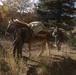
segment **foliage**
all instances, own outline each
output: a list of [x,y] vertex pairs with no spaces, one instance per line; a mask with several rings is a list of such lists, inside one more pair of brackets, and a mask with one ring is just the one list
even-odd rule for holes
[[[74,70],[75,68],[76,70],[76,61],[75,61],[69,57],[66,58],[65,56],[57,56],[49,58],[52,60],[48,60],[48,58],[46,58],[46,61],[44,57],[41,61],[40,60],[41,64],[38,68],[39,68],[38,71],[39,75],[72,75]],[[65,70],[65,68],[66,68],[66,69]]]
[[68,26],[72,27],[73,23],[72,19],[75,18],[73,16],[75,12],[73,11],[75,11],[74,4],[75,0],[40,0],[40,2],[37,7],[37,10],[36,10],[39,16],[39,19],[43,21],[43,22],[47,22],[48,23],[52,21],[54,21],[54,25],[56,25],[60,27],[64,27],[63,28]]
[[32,4],[31,0],[7,0],[3,2],[5,4],[5,8],[6,7],[10,10],[14,9],[15,10],[19,11],[21,13],[28,12],[28,7],[30,12],[31,11],[33,10],[31,10],[33,7],[33,2]]
[[76,16],[73,20],[74,25],[76,26]]
[[35,15],[36,15],[33,11],[32,13],[28,13],[24,16],[23,14],[22,21],[25,22],[29,23],[35,20]]
[[70,33],[68,42],[70,46],[75,47],[76,47],[76,33],[74,32],[73,34],[72,30]]
[[0,6],[0,26],[6,27],[8,24],[9,19],[14,18],[16,18],[20,20],[28,23],[32,21],[34,21],[34,19],[35,13],[33,12],[34,10],[33,11],[34,5],[35,4],[30,1],[32,0],[7,0],[2,2],[3,4],[4,5]]

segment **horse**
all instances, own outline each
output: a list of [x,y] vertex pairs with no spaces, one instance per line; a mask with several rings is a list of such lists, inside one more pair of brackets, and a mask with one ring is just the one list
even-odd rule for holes
[[[24,33],[22,30],[21,35],[21,39],[17,42],[19,43],[14,43],[17,44],[13,47],[16,48],[13,50],[13,54],[14,56],[16,51],[15,50],[17,49],[18,52],[17,53],[19,58],[19,53],[21,53],[20,56],[22,56],[22,48],[25,42],[26,43],[28,44],[29,52],[29,58],[30,56],[31,52],[30,54],[31,48],[31,46],[33,42],[38,42],[38,41],[42,42],[42,50],[40,54],[38,55],[41,56],[42,55],[43,49],[46,43],[47,43],[49,49],[49,46],[49,41],[50,37],[48,32],[46,31],[42,31],[38,32],[35,36],[33,32],[33,31],[28,23],[24,23],[18,20],[12,20],[14,21],[10,20],[5,32],[6,35],[8,31],[9,33],[13,32],[17,29],[19,29],[23,30],[24,28]],[[19,32],[17,30],[17,32],[15,34]],[[50,50],[49,50],[49,54],[50,54]],[[17,47],[15,47],[15,46],[16,46]],[[18,49],[18,47],[19,47],[19,48]],[[20,51],[20,49],[21,49],[21,50]]]
[[53,30],[52,35],[55,39],[55,44],[59,52],[61,49],[61,47],[62,43],[66,43],[68,39],[68,36],[65,30],[61,28],[59,28],[56,26]]

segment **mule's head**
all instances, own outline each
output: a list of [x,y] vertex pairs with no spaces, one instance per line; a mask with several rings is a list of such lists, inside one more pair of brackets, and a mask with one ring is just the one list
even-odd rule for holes
[[13,20],[9,20],[8,25],[5,31],[5,35],[8,35],[13,33],[16,27],[16,22]]
[[59,33],[59,29],[56,25],[56,27],[54,27],[54,29],[52,33],[53,36],[56,37],[57,37]]

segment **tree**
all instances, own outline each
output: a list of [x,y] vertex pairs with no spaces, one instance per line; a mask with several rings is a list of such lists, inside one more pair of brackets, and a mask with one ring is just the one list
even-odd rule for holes
[[[21,19],[22,18],[22,14],[27,14],[25,13],[33,12],[34,4],[34,3],[30,1],[32,0],[5,0],[7,1],[3,1],[3,7],[5,11],[9,11],[11,13],[7,14],[12,17],[14,17],[19,13],[21,14],[17,15],[20,17],[17,17]],[[12,16],[12,14],[13,14],[13,15]]]
[[34,17],[35,15],[34,11],[35,5],[34,7],[34,2],[30,0],[0,0],[0,3],[1,1],[2,5],[0,5],[0,26],[6,27],[8,24],[9,19],[12,18],[16,18],[20,20],[28,23],[32,21],[34,21]]
[[69,26],[69,27],[73,27],[74,23],[73,25],[73,20],[72,19],[74,18],[73,14],[74,16],[75,7],[74,9],[74,4],[75,0],[40,0],[39,4],[38,2],[37,11],[36,9],[38,16],[39,14],[39,19],[40,19],[44,22],[48,23],[52,25],[57,25],[57,26],[65,28]]

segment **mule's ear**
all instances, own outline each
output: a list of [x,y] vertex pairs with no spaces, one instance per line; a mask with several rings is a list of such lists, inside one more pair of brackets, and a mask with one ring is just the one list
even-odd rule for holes
[[8,19],[8,23],[10,23],[11,19]]

